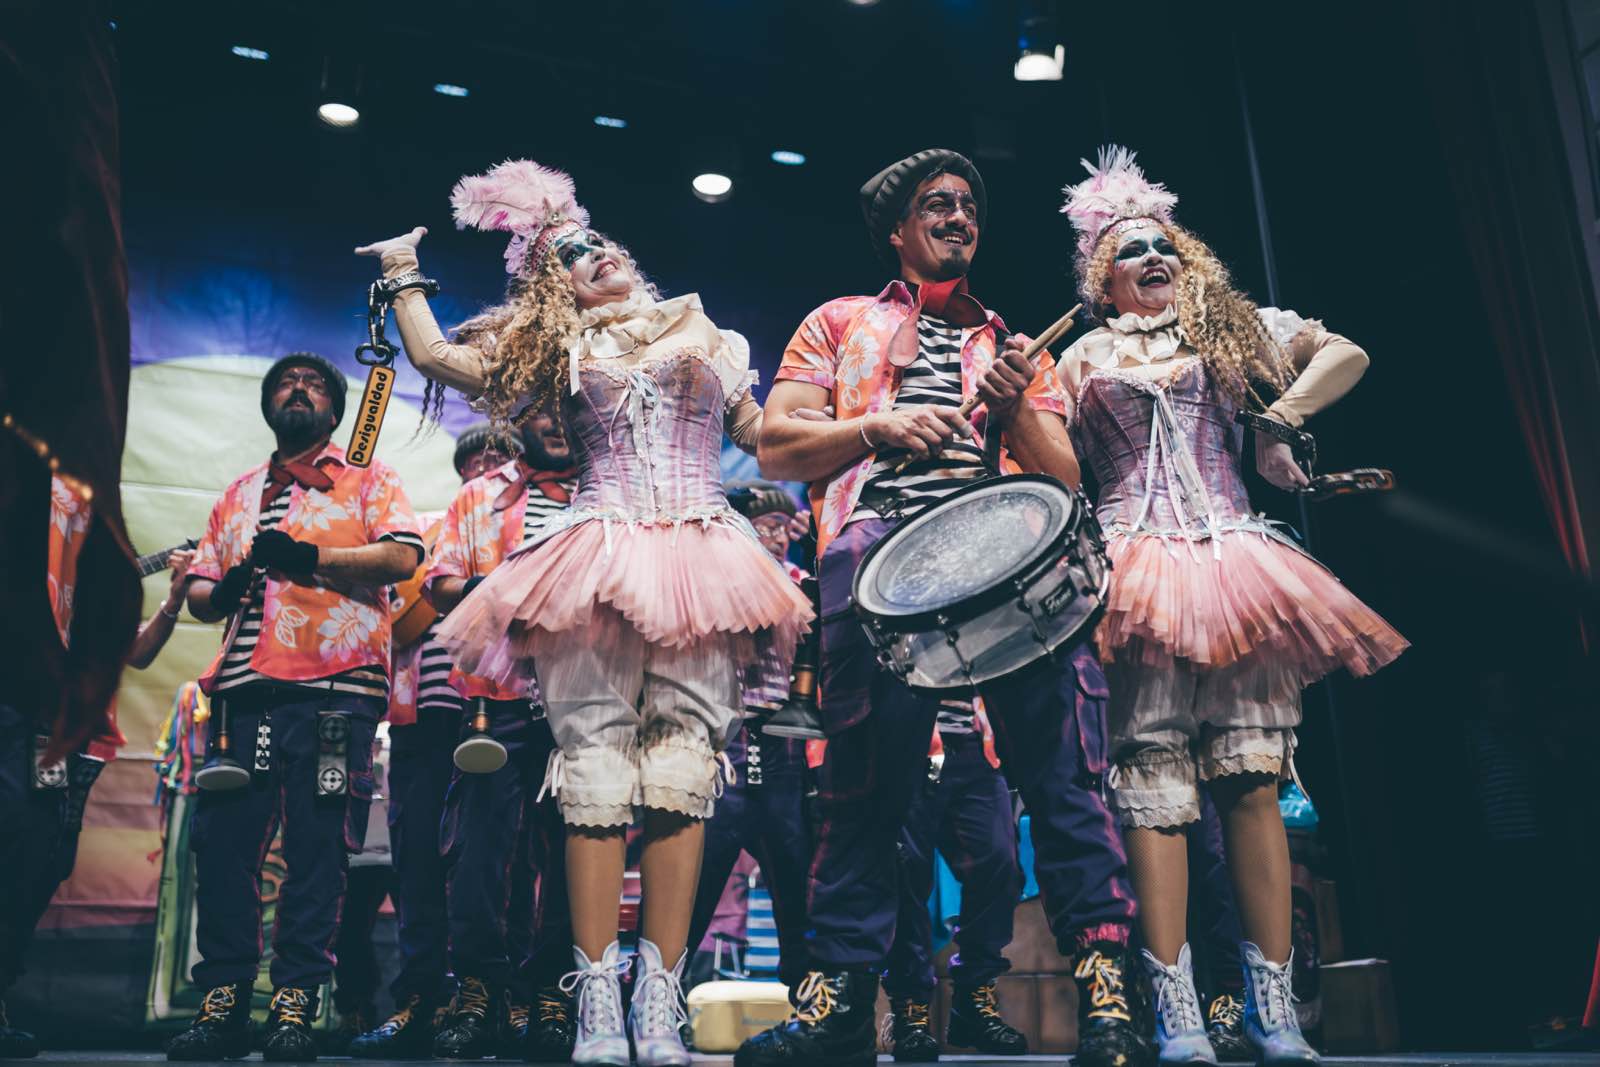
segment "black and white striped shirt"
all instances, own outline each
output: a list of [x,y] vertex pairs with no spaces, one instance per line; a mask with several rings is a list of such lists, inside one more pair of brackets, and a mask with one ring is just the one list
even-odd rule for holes
[[[884,449],[877,452],[864,484],[854,518],[881,513],[889,504],[898,509],[919,507],[946,496],[985,473],[982,449],[974,440],[955,438],[936,456],[912,462],[897,473],[895,469],[907,456],[903,449]],[[960,357],[963,333],[961,327],[924,314],[917,319],[918,349],[916,360],[905,369],[892,411],[929,404],[958,408],[962,402]]]
[[976,731],[974,706],[970,700],[949,699],[941,701],[937,711],[936,728],[940,734],[970,734]]
[[[265,571],[257,571],[251,585],[239,629],[218,670],[215,689],[221,691],[262,683],[286,684],[280,680],[271,679],[253,670],[250,663],[263,624],[266,581]],[[288,683],[321,690],[386,697],[388,692],[387,672],[381,665],[361,666],[321,680]],[[262,508],[257,528],[258,532],[276,528],[287,513],[292,494],[284,491]],[[383,539],[415,546],[419,551],[424,547],[421,539],[412,533],[384,535]]]
[[436,639],[436,633],[443,620],[442,616],[432,623],[424,633],[422,639],[418,673],[418,709],[431,708],[459,709],[462,702],[461,696],[451,685],[449,680],[453,665],[448,652]]
[[546,496],[537,485],[529,485],[523,522],[523,539],[524,543],[533,538],[538,534],[545,523],[551,516],[566,509],[569,505],[571,494],[575,491],[576,481],[561,483],[568,490],[569,502],[558,502]]

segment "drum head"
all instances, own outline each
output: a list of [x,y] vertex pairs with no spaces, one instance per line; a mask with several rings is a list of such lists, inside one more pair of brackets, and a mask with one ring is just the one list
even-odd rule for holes
[[854,596],[858,610],[889,624],[914,628],[938,614],[948,614],[959,607],[982,610],[995,593],[1002,599],[1012,596],[1009,581],[1027,572],[1053,553],[1059,555],[1062,538],[1073,521],[1075,504],[1072,494],[1052,479],[1034,475],[1018,475],[978,483],[925,510],[889,534],[868,553],[855,579]]

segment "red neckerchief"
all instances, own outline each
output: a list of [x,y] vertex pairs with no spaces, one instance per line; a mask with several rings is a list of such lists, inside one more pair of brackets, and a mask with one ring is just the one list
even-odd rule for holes
[[517,463],[518,477],[498,495],[493,504],[493,511],[504,511],[513,505],[524,490],[531,486],[537,486],[546,498],[564,505],[570,501],[570,494],[563,482],[575,478],[576,468],[569,468],[558,471],[532,469],[526,462],[519,459]]
[[891,365],[903,369],[915,362],[917,354],[917,319],[924,313],[962,327],[976,327],[988,322],[988,312],[968,291],[966,277],[948,281],[923,283],[915,287],[915,305],[912,312],[899,326],[889,342],[888,358]]
[[280,461],[275,452],[269,460],[266,480],[264,484],[260,503],[263,509],[292,485],[297,484],[306,489],[313,489],[325,492],[333,488],[334,479],[315,464],[297,460]]

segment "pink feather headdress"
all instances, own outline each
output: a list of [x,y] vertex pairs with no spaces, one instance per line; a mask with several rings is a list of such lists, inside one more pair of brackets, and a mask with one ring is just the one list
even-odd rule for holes
[[1147,180],[1133,150],[1116,144],[1100,147],[1097,165],[1080,160],[1091,177],[1076,185],[1067,185],[1063,189],[1066,199],[1061,212],[1067,215],[1078,234],[1078,251],[1084,259],[1089,258],[1102,235],[1109,229],[1128,223],[1150,221],[1171,224],[1177,197],[1162,185]]
[[457,227],[507,231],[513,235],[505,253],[507,274],[520,274],[530,263],[535,265],[553,240],[569,232],[588,226],[589,213],[576,202],[574,181],[567,173],[526,160],[508,160],[482,175],[472,175],[461,178],[452,191],[451,200]]

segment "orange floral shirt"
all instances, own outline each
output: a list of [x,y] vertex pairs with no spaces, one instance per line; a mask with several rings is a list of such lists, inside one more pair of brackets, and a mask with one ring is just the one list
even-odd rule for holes
[[[831,301],[809,313],[787,346],[774,380],[797,380],[829,390],[837,419],[844,420],[892,408],[902,374],[886,359],[889,342],[899,325],[916,310],[915,298],[904,283],[896,279],[878,295],[846,297]],[[841,531],[854,510],[875,454],[871,453],[827,479],[812,483],[810,495],[816,526],[819,556]],[[996,357],[996,329],[1006,330],[1004,322],[991,311],[985,324],[962,329],[961,388],[963,399],[975,395],[978,382]],[[1026,394],[1033,408],[1066,416],[1066,397],[1051,356],[1041,352],[1036,375]],[[1001,466],[1010,473],[1020,470],[1002,447]]]
[[[389,669],[391,632],[387,586],[335,588],[319,578],[293,579],[277,571],[267,573],[262,629],[250,661],[253,670],[269,678],[292,682],[322,679],[365,665]],[[328,493],[291,484],[288,512],[277,528],[291,537],[325,547],[360,547],[400,533],[419,537],[417,521],[397,473],[379,460],[364,469],[346,464],[343,449],[331,442],[312,462],[335,480]],[[192,576],[218,581],[229,568],[247,560],[258,527],[267,466],[264,462],[233,481],[213,509],[190,570]],[[199,681],[209,694],[227,642]]]
[[[496,512],[494,503],[501,493],[519,478],[518,462],[514,460],[465,484],[447,509],[426,582],[428,589],[438,577],[470,578],[487,575],[522,543],[528,492],[525,488],[510,507]],[[509,701],[526,699],[527,693],[503,687],[455,668],[451,674],[451,685],[467,699],[482,698]]]
[[[391,680],[387,718],[391,726],[410,725],[417,722],[417,708],[421,676],[421,659],[424,646],[433,627],[439,623],[436,619],[422,637],[415,640],[410,646],[392,648]],[[425,544],[435,536],[435,529],[442,521],[444,512],[426,512],[417,515]],[[401,605],[397,597],[391,597],[390,626],[398,621]],[[438,546],[436,540],[424,563],[431,565]]]
[[[46,585],[53,616],[63,647],[69,646],[78,561],[87,538],[93,518],[92,504],[77,493],[59,476],[52,475],[48,533]],[[107,730],[89,739],[85,752],[93,758],[108,762],[126,742],[117,725],[117,709],[114,697],[107,713]]]

